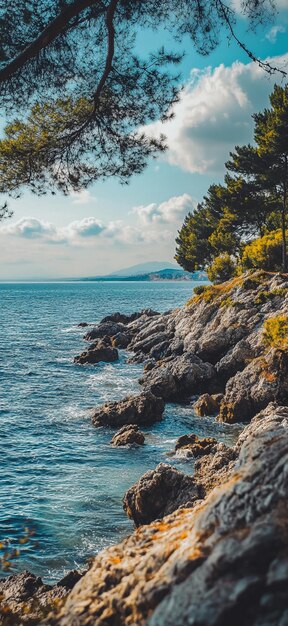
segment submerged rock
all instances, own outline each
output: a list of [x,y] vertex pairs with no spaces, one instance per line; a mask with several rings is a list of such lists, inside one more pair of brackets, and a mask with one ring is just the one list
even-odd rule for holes
[[138,425],[131,424],[122,427],[113,437],[110,443],[115,446],[138,445],[143,445],[145,441],[145,437],[143,433],[139,429]]
[[146,391],[134,396],[129,396],[120,401],[107,403],[95,409],[92,419],[93,425],[97,427],[101,426],[116,427],[124,425],[139,424],[149,424],[161,420],[164,410],[164,403],[162,399],[153,395],[150,391]]
[[205,438],[199,438],[196,434],[192,434],[184,435],[178,438],[175,447],[175,452],[179,456],[191,456],[195,458],[216,452],[217,448],[217,439],[209,437]]
[[115,347],[111,347],[107,342],[102,340],[99,340],[91,346],[80,355],[74,358],[74,362],[82,365],[85,364],[96,364],[102,362],[114,362],[119,359],[119,355],[118,351]]
[[[270,405],[267,409],[252,420],[242,433],[235,448],[236,463],[227,459],[219,473],[219,483],[206,498],[192,508],[178,510],[161,520],[138,528],[129,538],[97,555],[85,577],[73,588],[61,609],[48,619],[49,626],[108,626],[137,626],[231,626],[283,626],[287,623],[288,547],[288,483],[287,479],[288,421],[288,408]],[[208,454],[196,463],[203,463],[209,460]],[[160,500],[164,491],[158,490]]]
[[147,524],[168,514],[171,513],[181,506],[191,507],[199,497],[199,492],[193,477],[184,474],[171,466],[167,464],[161,463],[154,470],[146,472],[135,485],[132,486],[126,493],[123,500],[123,507],[128,516],[133,519],[136,526],[143,524]]

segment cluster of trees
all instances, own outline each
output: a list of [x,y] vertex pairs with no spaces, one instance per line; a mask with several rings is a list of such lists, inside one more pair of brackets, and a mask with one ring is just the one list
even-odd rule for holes
[[226,174],[224,184],[213,184],[208,190],[207,194],[194,212],[187,215],[176,240],[177,245],[175,258],[184,269],[191,271],[198,269],[207,270],[208,276],[214,283],[226,280],[244,269],[257,268],[287,271],[287,239],[288,179],[288,85],[283,87],[276,85],[270,97],[270,107],[259,113],[254,114],[254,145],[236,146],[234,152],[230,153],[230,159],[226,164]]

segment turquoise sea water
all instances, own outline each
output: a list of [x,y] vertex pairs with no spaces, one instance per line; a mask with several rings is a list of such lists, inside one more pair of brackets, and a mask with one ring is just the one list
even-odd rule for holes
[[172,463],[188,472],[193,472],[193,463],[176,461],[167,455],[179,435],[193,431],[201,435],[212,435],[229,444],[234,441],[238,428],[218,424],[208,418],[196,418],[191,406],[167,405],[163,421],[145,429],[147,434],[146,446],[136,449],[114,449],[109,444],[112,434],[108,429],[93,429],[90,420],[91,409],[98,403],[121,398],[140,389],[137,381],[143,367],[125,363],[126,356],[123,351],[119,363],[80,367],[73,364],[73,357],[83,350],[83,329],[76,327],[80,321],[97,322],[105,315],[117,311],[129,313],[147,307],[162,311],[182,305],[191,295],[193,283],[164,282],[160,283],[99,283],[0,284],[0,427],[1,431],[0,482],[0,557],[2,561],[2,576],[27,568],[48,582],[54,582],[70,569],[83,566],[90,556],[131,532],[133,526],[123,513],[121,501],[126,490],[146,471],[153,468],[161,461]]

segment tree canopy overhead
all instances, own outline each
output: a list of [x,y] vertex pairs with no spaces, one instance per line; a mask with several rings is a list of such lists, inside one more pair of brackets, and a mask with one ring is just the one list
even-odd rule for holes
[[[76,190],[100,178],[117,176],[124,182],[135,172],[141,172],[150,156],[165,148],[164,137],[156,140],[138,130],[155,119],[167,119],[171,107],[178,97],[179,78],[170,68],[181,60],[181,54],[166,51],[162,48],[142,58],[137,53],[137,34],[141,31],[167,29],[180,44],[186,34],[198,52],[206,56],[217,46],[225,30],[227,36],[236,40],[252,59],[256,60],[252,52],[237,38],[235,11],[221,0],[120,0],[16,0],[12,2],[0,0],[0,105],[7,116],[18,114],[7,127],[5,138],[0,144],[1,191],[16,192],[24,185],[29,185],[38,194],[58,187],[65,192],[72,188]],[[242,0],[242,13],[247,17],[249,27],[256,27],[259,23],[270,19],[273,12],[273,0]],[[258,61],[267,71],[272,72],[276,68]]]

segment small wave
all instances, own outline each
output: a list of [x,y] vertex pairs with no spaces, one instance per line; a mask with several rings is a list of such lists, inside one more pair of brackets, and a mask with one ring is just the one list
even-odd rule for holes
[[70,327],[69,327],[61,329],[61,332],[64,333],[70,333],[75,332],[73,333],[83,334],[83,328],[76,326],[72,326]]

